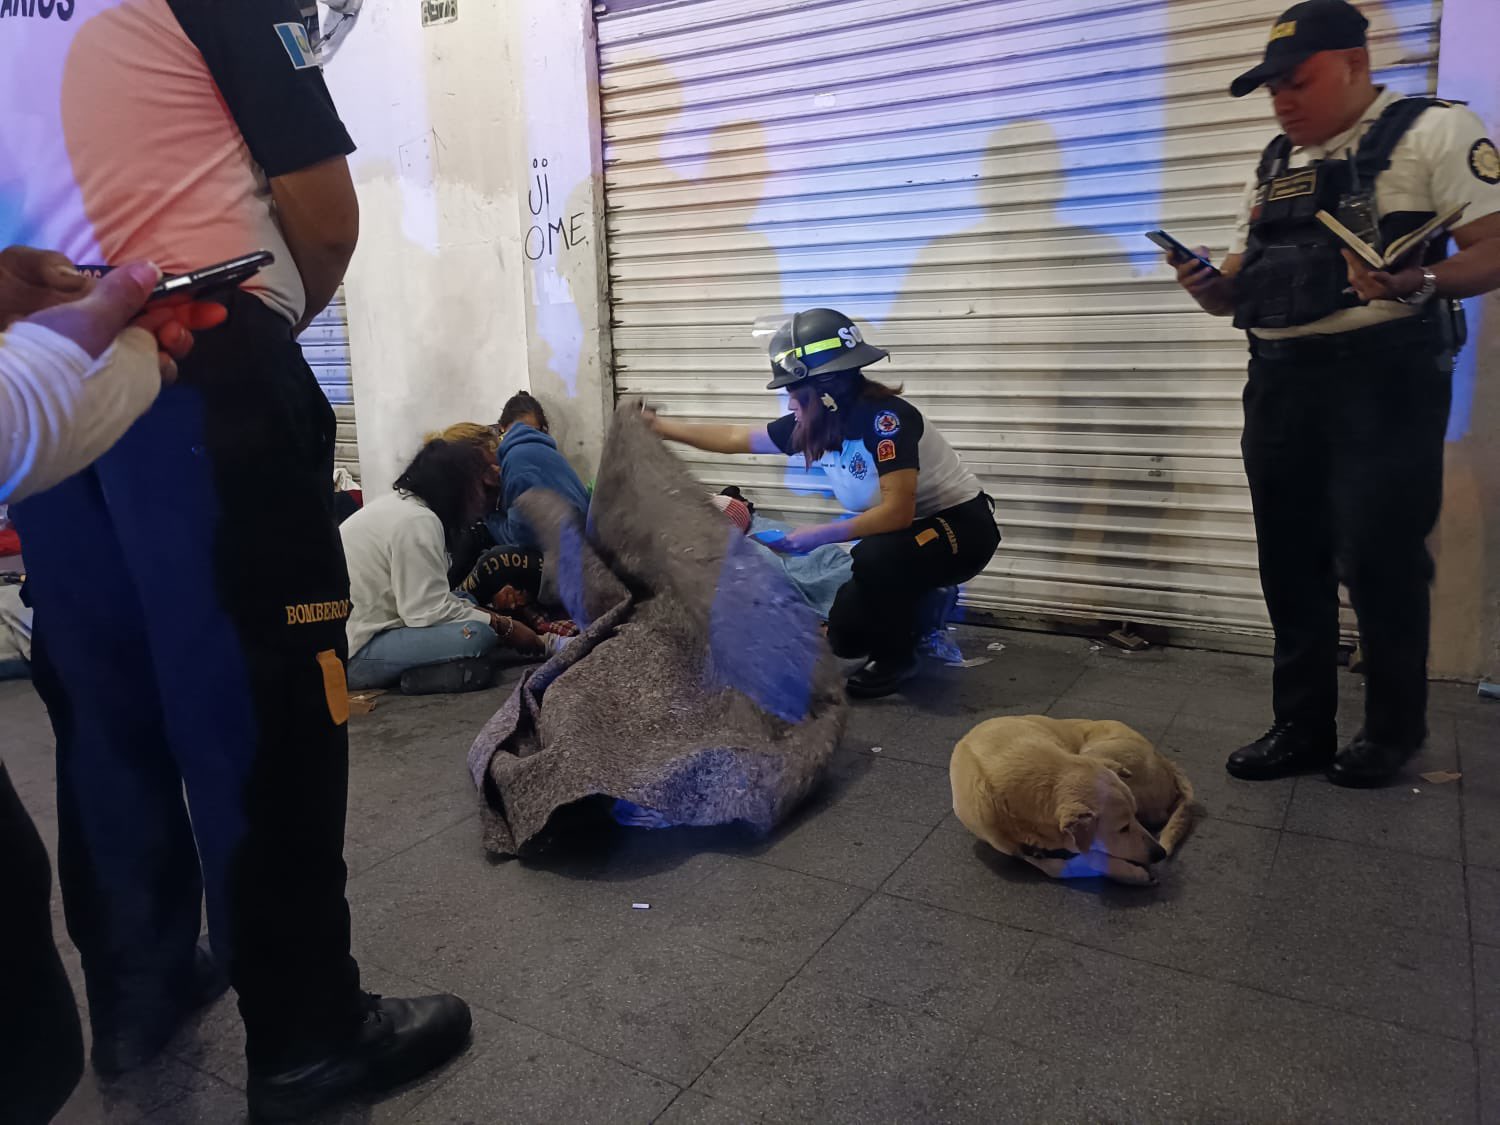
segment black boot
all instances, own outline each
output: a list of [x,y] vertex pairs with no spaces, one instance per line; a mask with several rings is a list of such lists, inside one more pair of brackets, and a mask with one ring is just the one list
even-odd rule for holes
[[228,975],[201,942],[194,951],[194,961],[190,977],[182,983],[180,991],[163,1006],[152,1011],[136,1009],[129,1013],[130,1022],[118,1028],[94,1026],[91,1061],[96,1072],[106,1078],[118,1077],[147,1065],[157,1057],[193,1013],[213,1003],[229,989]]
[[402,673],[399,683],[400,692],[405,695],[454,694],[485,690],[494,680],[494,665],[487,658],[464,658],[439,663],[411,668]]
[[351,1096],[374,1094],[405,1084],[431,1071],[460,1053],[470,1040],[471,1014],[466,1002],[452,995],[438,995],[409,1000],[387,999],[372,995],[367,997],[366,1016],[353,1043],[329,1056],[279,1071],[251,1071],[247,1092],[251,1117],[258,1121],[291,1121],[317,1112]]
[[917,635],[922,638],[933,632],[944,629],[957,607],[959,592],[958,587],[950,586],[931,590],[924,594],[918,601],[915,620]]
[[1322,731],[1315,731],[1299,724],[1277,722],[1259,739],[1235,751],[1226,761],[1226,769],[1234,777],[1246,780],[1270,780],[1326,768],[1333,760],[1336,749],[1336,731],[1331,727]]
[[1327,771],[1328,779],[1336,785],[1353,788],[1376,788],[1385,786],[1394,780],[1408,761],[1416,754],[1421,746],[1408,743],[1372,741],[1361,731],[1347,747],[1339,753]]
[[900,659],[880,659],[872,662],[849,678],[846,685],[848,695],[855,699],[874,699],[894,694],[904,684],[914,676],[918,667],[917,657],[913,652]]

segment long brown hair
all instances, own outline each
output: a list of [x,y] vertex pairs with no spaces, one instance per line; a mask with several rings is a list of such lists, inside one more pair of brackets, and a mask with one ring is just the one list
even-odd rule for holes
[[[840,448],[844,439],[843,424],[838,412],[826,408],[821,400],[825,392],[837,396],[836,392],[846,390],[850,384],[840,379],[828,387],[819,387],[809,379],[795,387],[788,393],[801,407],[800,417],[793,431],[791,442],[792,450],[803,453],[806,465],[809,469],[830,450]],[[852,372],[848,378],[858,381],[858,398],[880,400],[899,396],[903,390],[902,386],[893,387],[871,379],[859,372]]]
[[476,485],[481,484],[487,471],[493,466],[493,457],[479,444],[468,441],[448,441],[439,439],[427,442],[394,483],[394,489],[418,496],[441,521],[448,546],[453,547],[459,534],[469,523],[472,515],[469,509]]

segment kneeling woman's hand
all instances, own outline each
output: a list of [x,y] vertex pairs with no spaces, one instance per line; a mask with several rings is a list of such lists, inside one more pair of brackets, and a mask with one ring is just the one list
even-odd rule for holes
[[784,537],[768,544],[772,550],[789,555],[804,555],[831,542],[830,535],[830,528],[825,526],[804,526],[787,533]]
[[533,654],[545,651],[543,642],[534,630],[514,618],[496,613],[491,613],[492,627],[504,645],[520,652]]

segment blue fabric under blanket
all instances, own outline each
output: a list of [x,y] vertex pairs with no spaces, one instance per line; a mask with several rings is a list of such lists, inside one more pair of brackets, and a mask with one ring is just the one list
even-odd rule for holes
[[[755,548],[775,561],[779,565],[810,607],[826,620],[838,590],[851,578],[853,562],[849,552],[838,546],[824,546],[802,556],[780,554],[750,539]],[[751,534],[772,530],[793,531],[792,525],[755,516],[752,521]]]

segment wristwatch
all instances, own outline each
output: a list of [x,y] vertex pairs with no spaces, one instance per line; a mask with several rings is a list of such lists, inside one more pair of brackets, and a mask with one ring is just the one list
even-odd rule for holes
[[1423,267],[1422,272],[1423,283],[1419,288],[1410,294],[1398,299],[1403,303],[1410,305],[1417,306],[1427,303],[1436,293],[1438,282],[1436,277],[1430,269]]

